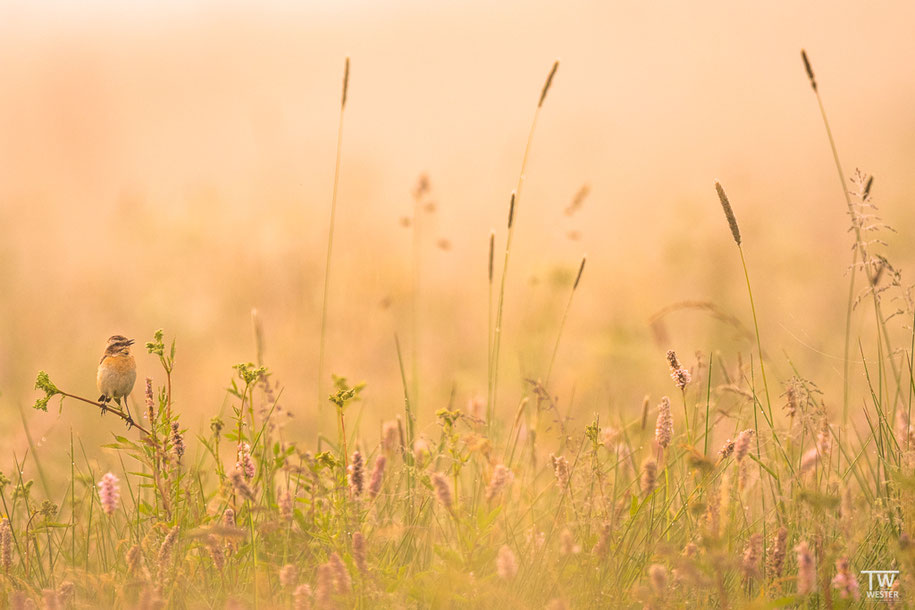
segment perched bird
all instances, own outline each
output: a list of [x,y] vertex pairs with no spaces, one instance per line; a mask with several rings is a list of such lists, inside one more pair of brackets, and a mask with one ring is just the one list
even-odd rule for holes
[[97,402],[104,404],[114,400],[120,408],[122,398],[124,408],[130,417],[129,409],[127,405],[127,397],[133,389],[136,378],[136,363],[134,358],[130,353],[130,347],[135,341],[120,335],[115,335],[108,338],[107,346],[98,366],[97,379],[97,386],[101,394]]

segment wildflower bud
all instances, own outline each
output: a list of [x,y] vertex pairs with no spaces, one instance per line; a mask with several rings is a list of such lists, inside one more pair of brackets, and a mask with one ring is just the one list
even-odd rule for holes
[[242,442],[238,445],[237,452],[237,456],[236,469],[242,473],[246,481],[249,481],[253,479],[256,473],[256,468],[251,453],[251,446],[246,442]]
[[58,585],[57,592],[58,597],[61,604],[66,607],[72,602],[75,596],[75,584],[70,581],[63,581]]
[[797,591],[799,595],[805,595],[816,591],[816,570],[815,559],[806,542],[802,541],[794,548],[797,555],[798,572],[797,581]]
[[845,556],[836,561],[836,569],[837,573],[832,581],[833,588],[837,589],[841,598],[846,599],[851,599],[858,601],[860,598],[859,586],[854,572],[850,569],[850,565],[849,561]]
[[763,540],[762,535],[758,533],[753,533],[749,539],[744,553],[741,567],[744,574],[747,579],[753,578],[758,575],[758,565],[761,553]]
[[719,457],[719,461],[724,461],[733,454],[735,447],[735,440],[728,439],[719,451],[718,453]]
[[334,591],[334,572],[332,566],[328,563],[319,565],[318,569],[316,582],[315,599],[317,607],[322,608],[331,607],[333,591]]
[[12,563],[12,531],[9,519],[5,518],[0,523],[0,564],[5,572],[9,573]]
[[340,594],[348,594],[352,589],[352,584],[350,575],[344,563],[337,552],[333,552],[328,559],[328,563],[332,570],[336,593]]
[[216,535],[211,534],[206,537],[206,543],[207,549],[215,566],[218,571],[222,571],[225,564],[225,553]]
[[656,487],[657,483],[657,462],[652,459],[648,459],[643,464],[642,471],[641,486],[644,497],[650,495]]
[[115,475],[109,472],[104,475],[98,485],[100,502],[103,510],[106,515],[110,516],[116,511],[120,494],[119,489],[119,480]]
[[436,498],[447,510],[452,511],[452,493],[450,485],[445,476],[440,473],[436,472],[432,474],[431,479],[435,492]]
[[611,523],[606,523],[602,526],[599,538],[593,549],[594,555],[602,559],[608,555],[610,547],[612,528]]
[[398,425],[396,420],[390,420],[392,421],[387,421],[382,425],[381,440],[383,451],[387,454],[393,454],[398,445]]
[[648,569],[648,574],[652,589],[655,595],[659,598],[663,598],[666,594],[668,579],[667,569],[663,565],[657,564],[652,564]]
[[616,428],[610,427],[603,427],[600,432],[600,441],[608,451],[612,451],[619,438],[619,432]]
[[494,468],[491,480],[486,490],[485,496],[487,501],[491,501],[501,493],[506,486],[510,485],[513,479],[513,472],[503,464],[499,464]]
[[496,563],[496,569],[498,576],[502,579],[507,581],[511,580],[516,576],[518,569],[516,557],[514,553],[508,545],[503,545],[499,550]]
[[561,490],[565,490],[569,483],[571,474],[568,460],[563,456],[556,456],[551,453],[550,457],[553,465],[554,473],[557,483]]
[[363,492],[365,483],[364,462],[361,452],[357,450],[353,454],[351,463],[348,467],[348,481],[352,495],[357,498],[361,496]]
[[296,566],[292,564],[286,564],[279,570],[279,579],[281,586],[285,589],[293,587],[296,582],[298,574],[298,570]]
[[382,485],[384,472],[386,464],[386,458],[383,454],[376,457],[374,466],[370,476],[368,490],[368,495],[370,499],[374,499],[380,492]]
[[60,601],[56,590],[52,589],[42,589],[43,607],[46,610],[58,610],[60,607]]
[[229,478],[236,492],[248,501],[254,502],[255,498],[254,491],[248,484],[242,471],[236,468],[229,474]]
[[312,596],[313,596],[311,588],[308,584],[302,584],[295,589],[293,596],[294,610],[311,610],[312,606]]
[[[146,379],[145,400],[147,411],[147,418],[151,425],[155,423],[155,408],[153,388],[151,378],[147,377]],[[155,428],[151,426],[151,430]]]
[[818,462],[820,454],[817,448],[813,447],[804,453],[801,458],[800,470],[802,473],[806,473],[815,468]]
[[366,547],[365,538],[362,533],[357,531],[352,535],[352,546],[354,562],[361,573],[367,573],[366,556]]
[[793,385],[789,385],[785,393],[786,398],[786,402],[783,408],[790,419],[796,416],[798,408],[798,395],[797,388]]
[[746,429],[739,434],[735,443],[735,458],[739,464],[744,459],[750,450],[751,441],[755,433],[754,429]]
[[287,488],[278,491],[277,503],[280,515],[283,520],[288,522],[292,520],[293,516],[293,499],[291,491]]
[[136,574],[140,561],[142,558],[142,553],[139,545],[135,544],[128,551],[125,558],[126,559],[127,573],[128,575],[132,575]]
[[769,548],[769,563],[768,570],[772,578],[780,578],[786,554],[788,529],[783,526],[778,529]]
[[174,526],[166,536],[160,548],[157,559],[157,567],[158,571],[157,580],[157,584],[160,589],[164,588],[172,559],[174,549],[177,539],[179,530],[179,526]]
[[171,448],[175,458],[176,463],[180,464],[182,458],[185,452],[185,446],[182,434],[180,432],[179,423],[176,421],[171,423],[172,435],[171,434],[172,446]]

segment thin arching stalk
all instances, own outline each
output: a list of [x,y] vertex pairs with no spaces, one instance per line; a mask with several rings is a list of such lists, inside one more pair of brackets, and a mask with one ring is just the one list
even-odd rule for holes
[[324,372],[329,286],[335,224],[337,201],[342,151],[342,140],[349,75],[349,57],[345,61],[345,65],[341,103],[338,126],[334,175],[328,234],[326,260],[325,266],[319,353],[317,389],[317,406],[323,405],[322,396],[322,387]]
[[560,323],[559,329],[544,383],[545,387],[549,385],[550,378],[558,351],[563,331],[572,303],[573,298],[581,279],[587,257],[583,257],[567,303]]
[[487,409],[487,425],[492,426],[498,387],[499,362],[503,321],[504,302],[506,279],[514,231],[514,224],[516,208],[520,203],[523,187],[526,176],[526,168],[541,109],[553,79],[558,68],[559,62],[555,61],[543,87],[527,139],[516,189],[512,194],[508,220],[506,246],[501,277],[495,327],[493,333],[493,350],[492,361],[490,369],[491,388]]
[[[847,424],[848,414],[850,349],[851,333],[851,323],[855,300],[855,286],[857,266],[859,259],[859,253],[857,245],[863,243],[860,227],[855,221],[855,212],[848,189],[845,175],[813,71],[805,50],[801,50],[801,55],[812,88],[814,92],[827,136],[842,191],[848,210],[856,240],[856,246],[853,250],[853,256],[849,274],[849,287],[847,300],[845,334],[843,357],[843,422]],[[888,355],[892,353],[888,332],[876,293],[872,291],[878,330],[878,343],[881,337],[886,345]],[[898,389],[900,383],[900,374],[891,356],[890,361]]]

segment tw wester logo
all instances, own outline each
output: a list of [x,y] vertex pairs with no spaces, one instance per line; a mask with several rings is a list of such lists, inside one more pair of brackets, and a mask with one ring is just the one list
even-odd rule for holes
[[894,588],[899,570],[862,570],[861,573],[868,575],[868,580],[869,590],[865,593],[868,599],[888,601],[897,601],[899,597],[898,585]]

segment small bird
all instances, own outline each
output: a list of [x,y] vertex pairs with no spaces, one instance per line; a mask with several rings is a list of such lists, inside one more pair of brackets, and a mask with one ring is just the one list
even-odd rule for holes
[[120,335],[113,335],[108,340],[106,348],[98,366],[97,379],[97,386],[101,394],[97,402],[105,405],[113,399],[120,407],[122,398],[124,408],[131,419],[126,397],[132,392],[136,378],[136,361],[130,353],[130,347],[135,341]]

